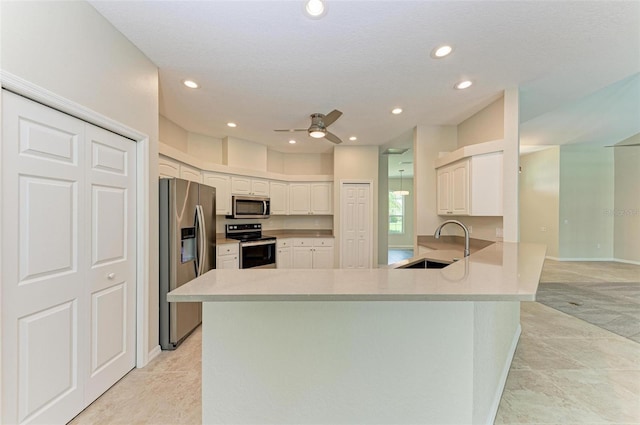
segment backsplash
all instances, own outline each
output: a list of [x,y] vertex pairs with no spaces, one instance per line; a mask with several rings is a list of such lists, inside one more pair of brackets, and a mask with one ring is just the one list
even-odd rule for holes
[[263,230],[281,230],[290,229],[299,230],[312,229],[333,230],[333,216],[328,215],[302,216],[272,216],[268,219],[228,219],[224,216],[218,215],[216,218],[216,233],[225,233],[225,224],[261,223]]

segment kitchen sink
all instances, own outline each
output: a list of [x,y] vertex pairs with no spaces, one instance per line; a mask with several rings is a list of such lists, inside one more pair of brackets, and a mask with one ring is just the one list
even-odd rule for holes
[[450,263],[446,263],[434,261],[423,259],[412,262],[397,268],[402,269],[440,269],[450,265]]

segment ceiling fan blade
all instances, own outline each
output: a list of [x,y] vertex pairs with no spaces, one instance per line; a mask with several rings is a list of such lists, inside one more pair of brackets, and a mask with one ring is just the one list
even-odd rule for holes
[[273,131],[278,132],[292,132],[307,131],[307,129],[276,129]]
[[620,147],[635,147],[640,146],[640,143],[631,143],[633,144],[615,145],[609,145],[604,147],[611,147],[615,148]]
[[338,144],[342,143],[342,140],[332,133],[328,132],[327,131],[324,137],[324,138],[332,142],[333,143]]
[[323,122],[325,126],[329,126],[330,125],[338,119],[342,114],[342,112],[338,110],[333,110],[323,118]]

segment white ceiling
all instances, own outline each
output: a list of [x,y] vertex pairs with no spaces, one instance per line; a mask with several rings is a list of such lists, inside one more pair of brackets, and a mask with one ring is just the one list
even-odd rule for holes
[[[329,128],[347,144],[383,145],[409,132],[416,124],[455,125],[496,99],[505,88],[521,87],[521,119],[531,141],[553,118],[557,111],[565,113],[584,98],[640,71],[640,2],[496,1],[361,1],[327,0],[328,12],[323,19],[312,20],[303,15],[303,1],[90,1],[95,7],[160,68],[160,113],[189,131],[219,138],[231,136],[262,143],[282,152],[330,152],[334,144],[296,132],[297,145],[288,145],[289,133],[274,133],[275,128],[307,128],[310,114],[338,109],[345,114]],[[443,42],[456,46],[452,56],[434,61],[428,53]],[[453,90],[453,84],[464,78],[473,79],[474,85],[466,91]],[[202,88],[189,91],[180,82],[187,78],[196,80]],[[581,121],[590,122],[588,107],[579,111]],[[606,110],[596,111],[603,122],[614,116]],[[405,112],[397,116],[390,114],[391,108],[401,106]],[[234,130],[225,126],[230,120],[239,124]],[[359,138],[355,143],[347,140],[352,134]]]

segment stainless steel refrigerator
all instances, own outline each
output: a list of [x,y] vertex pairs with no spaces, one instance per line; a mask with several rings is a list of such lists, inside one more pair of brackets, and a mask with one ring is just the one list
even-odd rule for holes
[[173,350],[201,323],[202,317],[201,303],[168,303],[167,298],[168,292],[215,268],[216,248],[216,221],[215,188],[186,180],[174,178],[161,178],[159,182],[159,238],[160,334],[161,349]]

